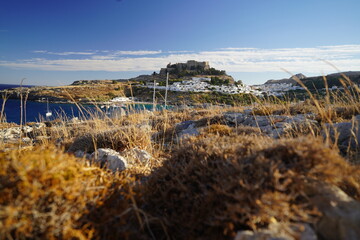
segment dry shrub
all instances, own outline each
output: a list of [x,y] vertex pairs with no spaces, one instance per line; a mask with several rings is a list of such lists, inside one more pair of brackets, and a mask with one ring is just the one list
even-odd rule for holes
[[200,128],[200,127],[204,127],[215,124],[226,124],[226,120],[223,116],[215,115],[217,116],[205,117],[200,119],[195,122],[195,127]]
[[[0,239],[88,239],[97,234],[90,223],[86,222],[87,226],[80,228],[86,224],[81,224],[77,221],[82,218],[93,208],[101,205],[114,190],[119,192],[126,184],[126,178],[107,173],[97,168],[89,168],[80,163],[73,157],[51,147],[46,149],[40,148],[29,151],[13,151],[6,154],[0,152],[0,162],[1,166],[0,173]],[[122,205],[118,205],[118,211],[124,211],[129,207],[126,200],[122,200]]]
[[345,106],[342,106],[336,107],[335,106],[333,110],[337,119],[345,119],[349,120],[352,119],[353,116],[360,114],[359,106],[349,105]]
[[5,122],[0,122],[0,129],[5,129],[13,127],[17,127],[20,126],[14,123],[13,123],[9,122],[11,123]]
[[223,108],[218,106],[214,106],[216,105],[212,106],[207,109],[199,108],[200,109],[195,109],[189,113],[189,114],[193,120],[198,120],[204,118],[210,118],[220,114],[223,110]]
[[252,109],[251,114],[264,116],[268,115],[272,115],[274,114],[279,115],[283,115],[287,113],[288,113],[288,109],[284,106],[279,104],[267,104],[259,107],[255,108]]
[[261,130],[260,128],[256,127],[247,126],[239,125],[241,126],[237,126],[235,130],[235,133],[239,135],[243,135],[258,136],[264,135]]
[[218,124],[214,124],[207,127],[201,131],[201,134],[207,135],[208,134],[217,134],[222,136],[225,135],[230,135],[233,131],[234,129],[226,125]]
[[[318,215],[317,211],[309,204],[307,196],[303,189],[304,185],[309,179],[323,181],[338,185],[355,198],[359,198],[360,176],[359,169],[349,165],[340,157],[336,151],[326,147],[320,140],[311,138],[285,139],[276,141],[265,137],[235,136],[221,136],[211,135],[207,138],[192,138],[177,149],[169,161],[165,162],[163,167],[154,172],[145,187],[144,196],[145,210],[154,216],[161,218],[176,239],[215,239],[231,237],[239,230],[261,228],[274,221],[284,222],[291,221],[311,222],[317,219]],[[153,226],[155,230],[160,226]]]
[[133,126],[129,126],[115,129],[91,133],[86,134],[76,138],[67,151],[71,152],[75,152],[79,150],[90,153],[94,152],[98,148],[109,148],[113,149],[117,151],[122,151],[128,148],[137,147],[144,149],[149,149],[151,145],[150,134],[150,130],[144,128]]
[[317,110],[314,104],[308,99],[302,102],[298,102],[293,104],[289,107],[289,111],[291,115],[301,114],[316,113],[317,111]]
[[303,120],[305,121],[295,124],[292,125],[292,128],[286,129],[285,130],[283,134],[280,136],[283,138],[292,138],[310,135],[313,136],[319,136],[321,132],[322,128],[322,126],[316,122],[309,121],[307,120]]

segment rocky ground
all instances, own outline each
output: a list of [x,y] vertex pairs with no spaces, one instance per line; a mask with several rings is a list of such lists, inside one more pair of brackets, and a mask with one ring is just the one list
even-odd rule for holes
[[[233,239],[237,240],[262,239],[360,239],[360,170],[359,166],[360,114],[338,121],[324,121],[317,113],[277,114],[266,114],[253,108],[222,108],[214,107],[207,109],[187,109],[158,112],[144,112],[129,114],[119,119],[104,119],[60,121],[41,123],[34,123],[24,126],[3,127],[0,131],[1,147],[1,160],[4,167],[0,172],[2,197],[0,197],[0,238],[8,239],[16,237],[44,238],[143,239]],[[84,187],[90,199],[74,197],[72,188],[82,186],[87,182],[93,185]],[[52,169],[37,164],[49,156],[57,166]],[[42,213],[67,228],[59,228],[50,221],[43,221]],[[26,188],[35,184],[43,189],[42,195]],[[81,173],[82,183],[72,184],[72,176]],[[18,222],[27,228],[13,227]],[[70,206],[64,211],[59,206]],[[36,164],[34,169],[25,165]],[[78,209],[78,213],[72,212],[72,208]],[[12,209],[17,209],[15,214],[11,214]],[[59,185],[69,186],[66,190]],[[42,171],[36,171],[41,166]]]

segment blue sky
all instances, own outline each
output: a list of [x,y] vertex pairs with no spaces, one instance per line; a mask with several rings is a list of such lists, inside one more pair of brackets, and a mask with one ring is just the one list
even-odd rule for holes
[[284,69],[294,73],[302,72],[306,75],[318,75],[337,72],[326,60],[342,71],[360,71],[360,0],[306,0],[300,1],[280,0],[114,0],[2,0],[0,3],[0,83],[19,83],[22,78],[26,78],[26,84],[45,85],[64,85],[80,79],[114,79],[134,77],[140,74],[148,74],[158,70],[170,62],[184,62],[191,59],[202,61],[209,61],[211,66],[223,70],[248,84],[262,83],[269,79],[288,77]]

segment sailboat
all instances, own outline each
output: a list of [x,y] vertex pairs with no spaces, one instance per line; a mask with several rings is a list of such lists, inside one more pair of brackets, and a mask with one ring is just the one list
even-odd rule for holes
[[49,102],[47,98],[47,108],[46,117],[48,117],[52,116],[52,113],[49,109]]

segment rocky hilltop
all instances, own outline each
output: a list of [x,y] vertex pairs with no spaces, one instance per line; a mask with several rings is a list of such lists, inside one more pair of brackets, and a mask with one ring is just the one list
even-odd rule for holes
[[329,74],[325,76],[321,76],[307,77],[301,73],[294,75],[288,79],[273,80],[269,80],[265,82],[265,85],[272,84],[289,83],[295,86],[296,85],[301,86],[297,83],[296,79],[297,79],[301,80],[308,89],[320,89],[325,88],[324,77],[326,80],[329,88],[333,87],[334,86],[339,87],[343,87],[342,81],[346,82],[350,81],[356,84],[360,84],[360,71],[349,71],[347,72],[343,72],[331,74]]
[[[351,71],[347,72],[343,72],[326,75],[325,77],[327,81],[328,87],[331,88],[335,86],[338,87],[343,87],[342,81],[348,84],[348,80],[355,84],[360,84],[360,71]],[[325,88],[324,77],[325,76],[316,76],[314,77],[308,77],[302,80],[306,87],[310,89],[320,89]]]
[[286,83],[290,83],[294,85],[296,84],[296,79],[300,79],[301,80],[306,78],[306,76],[301,73],[297,73],[299,74],[296,74],[289,78],[286,78],[278,80],[274,80],[272,79],[265,82],[265,84],[271,84]]
[[226,80],[230,83],[234,83],[234,79],[230,76],[226,74],[226,71],[222,70],[218,70],[214,68],[210,67],[209,62],[199,62],[194,60],[190,60],[185,63],[179,63],[173,64],[169,63],[165,68],[160,69],[159,73],[154,72],[153,74],[149,75],[141,75],[137,77],[129,79],[130,81],[143,82],[147,82],[154,81],[154,78],[158,82],[165,81],[168,72],[170,79],[176,79],[187,80],[193,77],[206,77],[208,78],[215,77],[222,80]]

